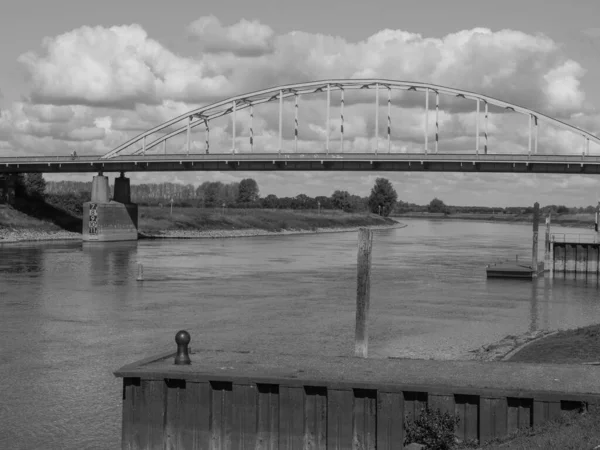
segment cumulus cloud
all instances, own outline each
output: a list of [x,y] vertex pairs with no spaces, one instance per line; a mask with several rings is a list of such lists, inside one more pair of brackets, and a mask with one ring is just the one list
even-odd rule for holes
[[[297,31],[276,35],[268,25],[244,19],[226,26],[213,16],[205,16],[189,24],[187,31],[201,51],[194,57],[176,53],[150,37],[139,24],[108,27],[83,27],[44,40],[41,51],[24,53],[19,59],[29,74],[30,102],[17,102],[0,116],[0,133],[15,148],[27,152],[63,153],[76,144],[78,152],[106,152],[128,139],[195,107],[242,93],[290,83],[333,78],[379,78],[427,82],[477,92],[580,124],[591,131],[597,131],[600,122],[589,114],[580,82],[586,72],[581,65],[565,56],[560,45],[545,35],[532,35],[512,30],[493,31],[486,28],[467,29],[435,39],[393,28],[382,30],[357,43],[340,37]],[[393,96],[391,149],[395,152],[423,151],[424,94],[395,92]],[[474,150],[475,117],[473,101],[444,96],[440,97],[440,150],[453,152]],[[344,151],[366,151],[375,148],[374,91],[346,92]],[[529,131],[526,117],[490,108],[489,145],[497,152],[525,151]],[[326,135],[325,94],[301,97],[298,151],[323,150]],[[263,104],[254,109],[255,150],[278,151],[278,104]],[[544,131],[541,126],[539,148],[547,152],[578,151],[582,140],[576,141],[562,131]],[[232,149],[231,116],[211,122],[211,149],[217,152]],[[332,151],[340,148],[340,127],[339,92],[332,94],[330,138]],[[236,148],[249,152],[249,118],[247,110],[237,113]],[[293,100],[285,100],[283,142],[286,149],[294,148]],[[379,124],[380,148],[387,149],[386,93],[381,93]],[[204,150],[204,126],[199,126],[192,134],[192,150]],[[433,149],[435,132],[433,110],[429,114],[429,146]],[[170,152],[184,147],[183,135],[169,143]]]
[[193,38],[197,41],[204,52],[211,53],[231,53],[238,56],[245,57],[255,57],[267,54],[273,52],[273,44],[274,32],[269,26],[262,24],[256,20],[250,21],[243,19],[233,25],[226,27],[222,25],[218,18],[211,15],[197,19],[188,26],[188,31]]
[[203,62],[176,55],[148,36],[144,29],[138,25],[107,27],[82,27],[53,38],[45,38],[43,44],[45,52],[41,56],[31,51],[20,56],[19,60],[27,69],[31,84],[31,97],[33,102],[60,105],[85,105],[132,109],[138,103],[159,104],[165,99],[205,99],[221,95],[230,90],[230,85],[223,75],[206,76]]

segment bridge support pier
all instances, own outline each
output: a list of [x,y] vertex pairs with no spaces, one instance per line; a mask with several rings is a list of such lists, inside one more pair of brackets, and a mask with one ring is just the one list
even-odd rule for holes
[[115,179],[113,200],[110,200],[109,179],[101,173],[93,178],[92,186],[91,201],[84,203],[82,238],[84,242],[134,241],[138,239],[138,206],[132,203],[130,199],[130,180],[121,173],[120,177]]

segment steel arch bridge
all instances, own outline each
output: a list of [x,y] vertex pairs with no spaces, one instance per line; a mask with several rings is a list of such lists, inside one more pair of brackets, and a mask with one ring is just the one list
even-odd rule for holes
[[[275,170],[330,171],[435,171],[458,172],[516,172],[600,174],[600,151],[590,152],[590,142],[596,146],[600,145],[600,138],[586,131],[533,110],[477,93],[428,83],[379,79],[332,79],[273,87],[233,97],[189,111],[136,136],[102,156],[39,156],[10,158],[0,157],[0,173],[37,172],[48,173],[91,172],[178,171],[271,171]],[[423,143],[416,152],[391,152],[392,107],[392,94],[394,90],[424,93],[424,110]],[[439,101],[441,95],[474,101],[476,114],[474,143],[463,151],[445,151],[439,144]],[[344,151],[344,92],[350,90],[375,91],[373,101],[375,123],[373,147],[362,153]],[[529,132],[526,150],[510,153],[494,151],[488,143],[489,105],[528,116]],[[320,93],[327,97],[323,143],[313,143],[314,151],[298,151],[299,121],[299,96]],[[255,106],[271,102],[279,104],[278,143],[276,150],[268,152],[256,148],[253,124]],[[582,139],[578,150],[570,149],[563,154],[549,154],[538,150],[538,130],[540,122],[570,132]],[[231,148],[213,150],[210,145],[210,122],[225,116],[231,116]],[[236,146],[242,136],[238,136],[236,128],[236,113],[249,108],[250,131],[246,136],[251,151],[240,152]],[[294,144],[283,141],[283,109],[284,99],[294,97]],[[331,145],[331,93],[339,90],[339,150],[333,151]],[[204,148],[198,153],[192,152],[192,130],[202,125],[205,132]],[[387,93],[387,117],[380,118],[387,122],[386,134],[379,136],[381,90]],[[168,141],[183,138],[186,142],[168,153]],[[435,114],[434,129],[430,129],[429,114]],[[387,144],[381,147],[381,138],[387,138]],[[431,94],[435,95],[435,103],[430,105]]]
[[[232,146],[231,151],[235,153],[236,131],[236,112],[250,108],[250,133],[248,137],[251,152],[254,146],[253,121],[253,107],[259,104],[278,101],[279,105],[279,152],[287,152],[283,144],[283,99],[290,97],[295,97],[294,113],[294,151],[297,151],[298,131],[298,98],[304,94],[326,93],[327,99],[325,154],[330,152],[330,95],[332,91],[341,91],[340,110],[340,126],[341,152],[343,152],[344,126],[344,90],[375,90],[375,152],[379,151],[379,92],[382,88],[387,91],[387,151],[390,152],[392,90],[423,92],[425,96],[424,154],[430,152],[429,133],[430,92],[435,94],[435,145],[433,152],[438,154],[439,130],[439,102],[440,94],[474,100],[476,104],[477,117],[476,124],[475,153],[479,154],[481,137],[480,130],[481,103],[484,107],[483,154],[488,154],[488,106],[493,105],[525,115],[529,117],[529,139],[528,154],[537,154],[538,146],[538,122],[546,122],[557,127],[581,135],[585,143],[585,154],[589,154],[589,141],[600,144],[600,139],[586,131],[538,112],[477,93],[427,83],[378,79],[335,79],[280,86],[236,96],[192,110],[180,116],[163,123],[131,139],[104,155],[102,159],[109,159],[121,154],[142,155],[162,144],[165,151],[168,140],[186,132],[186,154],[190,153],[191,130],[203,124],[206,130],[205,149],[209,154],[209,123],[213,120],[229,114],[232,118]],[[148,138],[173,127],[177,128],[147,142]]]

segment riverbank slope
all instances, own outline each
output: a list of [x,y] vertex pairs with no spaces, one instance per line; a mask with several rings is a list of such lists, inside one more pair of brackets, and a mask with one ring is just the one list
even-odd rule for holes
[[[172,208],[150,207],[140,206],[139,211],[139,238],[207,238],[234,237],[281,234],[352,231],[364,226],[375,228],[390,228],[402,226],[395,220],[368,213],[347,213],[332,210],[318,211],[254,209],[218,209]],[[81,239],[81,217],[71,216],[74,221],[79,220],[79,226],[73,227],[80,232],[66,230],[47,217],[37,218],[10,207],[2,206],[0,210],[0,243],[27,241]]]

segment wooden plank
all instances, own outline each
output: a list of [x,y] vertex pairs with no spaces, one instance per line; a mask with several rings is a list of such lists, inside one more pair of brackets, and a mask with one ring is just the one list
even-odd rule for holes
[[308,386],[304,388],[305,392],[304,413],[304,450],[325,450],[327,446],[327,390],[324,388]]
[[357,286],[356,320],[355,337],[355,355],[366,358],[368,353],[368,317],[370,297],[371,261],[373,231],[367,228],[359,228],[358,237]]
[[211,423],[210,427],[211,435],[211,450],[231,449],[232,416],[232,409],[233,397],[232,392],[233,388],[232,383],[222,382],[210,382],[211,390]]
[[[166,388],[166,404],[165,419],[164,446],[165,450],[175,450],[183,447],[182,434],[186,432],[184,422],[186,418],[183,413],[183,407],[186,400],[185,392],[187,392],[186,380],[165,380]],[[191,447],[189,444],[187,448]]]
[[257,429],[256,426],[256,412],[257,406],[255,385],[245,385],[233,384],[233,419],[232,424],[231,447],[234,450],[253,450],[255,446]]
[[166,450],[183,448],[195,450],[210,448],[210,393],[208,383],[196,383],[183,380],[166,380],[167,391],[166,396],[166,408],[164,441]]
[[434,410],[439,409],[443,413],[454,414],[455,410],[455,396],[450,394],[428,393],[428,404],[429,408]]
[[384,450],[391,450],[399,448],[402,444],[404,440],[404,399],[402,393],[389,393],[378,391],[377,430],[377,449]]
[[166,386],[164,380],[141,380],[141,403],[143,426],[144,430],[140,435],[140,448],[162,450],[163,444],[165,405]]
[[265,450],[278,450],[279,428],[279,385],[258,384],[257,389],[258,393],[257,430],[256,449]]
[[123,378],[123,395],[122,418],[122,450],[140,448],[139,436],[140,416],[141,409],[139,404],[140,398],[140,378]]
[[524,398],[520,400],[519,409],[518,419],[519,425],[519,429],[523,429],[532,426],[533,406],[533,399],[526,399]]
[[353,449],[359,450],[376,449],[377,402],[377,392],[374,390],[368,390],[356,389],[354,393],[353,418]]
[[353,448],[352,442],[353,432],[353,406],[354,396],[352,390],[333,390],[328,390],[327,403],[327,425],[328,429],[327,436],[327,450],[347,450]]
[[480,427],[479,438],[481,442],[486,442],[492,439],[507,436],[507,415],[508,411],[506,398],[481,397],[480,402],[479,417]]
[[299,387],[279,386],[279,449],[302,450],[304,443],[304,392],[303,388]]
[[465,439],[471,439],[469,440],[479,439],[479,397],[474,396],[470,396],[469,401],[465,405],[465,412],[464,433]]
[[427,392],[403,391],[404,401],[404,410],[405,416],[408,421],[414,420],[414,418],[420,414],[422,410],[427,407],[428,400],[428,396]]
[[212,436],[211,430],[212,400],[212,389],[209,382],[188,382],[186,385],[185,399],[182,403],[182,415],[185,421],[181,435],[181,440],[182,444],[180,448],[199,450],[209,449],[211,444]]
[[455,401],[456,405],[454,413],[458,416],[459,420],[456,435],[460,440],[473,439],[479,439],[479,397],[471,395],[455,395]]

